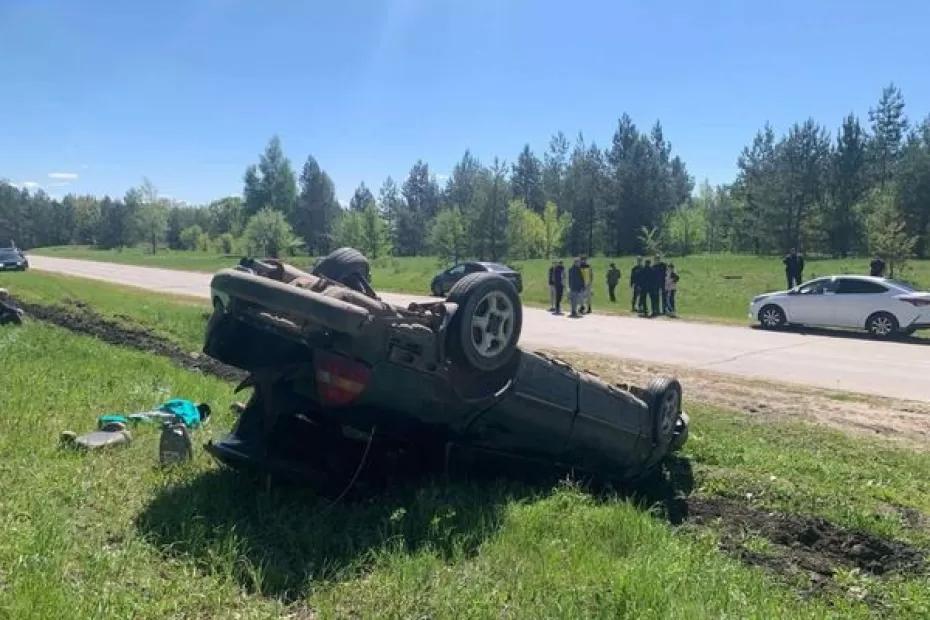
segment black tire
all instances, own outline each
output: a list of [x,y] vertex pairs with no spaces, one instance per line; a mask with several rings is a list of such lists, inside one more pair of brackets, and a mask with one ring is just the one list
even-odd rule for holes
[[874,337],[880,339],[888,339],[901,334],[899,324],[895,316],[886,312],[877,312],[870,316],[866,323],[866,330]]
[[787,323],[785,312],[779,306],[772,304],[768,304],[761,308],[758,315],[758,319],[762,328],[771,330],[783,328]]
[[522,326],[522,306],[518,293],[510,281],[496,274],[482,272],[467,275],[456,283],[450,291],[447,300],[459,306],[450,325],[448,346],[454,361],[462,362],[478,371],[493,371],[505,366],[516,352]]
[[360,252],[353,248],[345,247],[334,251],[319,261],[312,270],[313,275],[321,276],[337,282],[351,289],[362,293],[373,298],[378,298],[371,286],[370,266],[366,257]]
[[676,436],[676,431],[681,411],[682,395],[683,391],[680,382],[676,379],[661,377],[652,380],[646,390],[646,399],[653,422],[653,436],[655,444],[660,450],[668,451],[671,447]]
[[340,282],[353,275],[362,275],[366,280],[370,280],[370,267],[368,259],[360,252],[353,248],[345,247],[335,250],[321,259],[312,269],[312,274]]

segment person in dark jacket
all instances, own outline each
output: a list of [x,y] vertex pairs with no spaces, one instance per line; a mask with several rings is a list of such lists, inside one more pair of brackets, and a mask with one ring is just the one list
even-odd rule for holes
[[885,277],[886,264],[884,260],[880,257],[876,256],[870,263],[870,275],[874,277]]
[[621,273],[614,263],[610,263],[609,268],[606,274],[606,281],[610,302],[616,302],[616,288],[619,282],[621,275]]
[[565,270],[563,261],[559,260],[554,267],[552,280],[554,283],[554,310],[555,314],[561,314],[561,303],[564,295],[565,277]]
[[804,257],[798,254],[796,248],[792,248],[789,253],[784,257],[783,262],[785,266],[786,279],[788,284],[788,289],[791,289],[798,285],[800,285],[803,279],[804,261]]
[[575,318],[581,316],[578,312],[578,307],[583,301],[585,290],[585,283],[583,278],[580,258],[576,258],[568,271],[569,298],[571,309],[570,317]]
[[555,312],[555,268],[557,264],[557,261],[553,261],[551,266],[549,268],[547,273],[550,296],[550,305],[549,312]]
[[644,317],[650,315],[650,304],[654,310],[658,302],[652,299],[654,293],[658,296],[658,287],[654,287],[654,273],[651,260],[646,259],[644,263],[642,271],[640,275],[641,293],[639,311]]
[[[656,255],[655,260],[652,267],[654,272],[653,276],[655,281],[655,286],[658,292],[660,299],[660,304],[658,310],[658,314],[664,314],[667,306],[667,294],[665,289],[665,285],[668,269],[667,265],[662,259],[661,255]],[[654,317],[656,314],[656,308],[653,304],[652,313]]]
[[632,296],[631,311],[643,313],[644,296],[643,289],[643,257],[637,257],[635,265],[631,268],[630,275],[630,285]]

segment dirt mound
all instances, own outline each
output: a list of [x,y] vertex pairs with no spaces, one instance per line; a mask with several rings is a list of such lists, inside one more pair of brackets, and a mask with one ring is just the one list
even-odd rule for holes
[[241,381],[246,375],[243,371],[221,363],[203,354],[187,352],[171,341],[161,336],[154,334],[139,326],[132,325],[128,319],[117,321],[102,317],[85,304],[76,301],[70,308],[29,303],[17,301],[16,303],[31,317],[69,330],[73,332],[95,337],[110,344],[123,346],[170,358],[175,364],[189,370],[197,371],[230,381]]
[[712,527],[720,533],[720,544],[723,550],[749,564],[760,566],[790,577],[808,578],[810,585],[809,592],[836,588],[832,578],[841,570],[857,569],[874,577],[897,573],[915,573],[925,569],[924,553],[910,545],[863,532],[845,529],[821,518],[761,510],[740,502],[723,498],[691,498],[687,501],[687,524]]

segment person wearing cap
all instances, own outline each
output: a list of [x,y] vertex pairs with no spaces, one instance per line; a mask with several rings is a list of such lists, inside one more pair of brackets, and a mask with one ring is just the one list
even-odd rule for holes
[[619,282],[621,275],[620,271],[613,262],[609,264],[609,268],[606,274],[606,282],[608,290],[609,298],[612,303],[616,303],[616,288]]

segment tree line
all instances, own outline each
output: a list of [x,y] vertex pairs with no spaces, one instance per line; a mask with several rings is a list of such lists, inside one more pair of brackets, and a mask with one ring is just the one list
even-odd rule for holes
[[852,113],[842,119],[834,136],[811,118],[792,125],[785,134],[778,136],[770,125],[763,126],[738,156],[738,176],[732,184],[713,187],[703,183],[692,200],[680,204],[666,221],[662,236],[668,246],[683,254],[691,251],[777,253],[793,247],[812,253],[842,257],[876,252],[896,260],[912,254],[927,258],[930,244],[930,116],[912,126],[906,114],[903,94],[892,84],[884,89],[875,107],[870,109],[866,124]]
[[200,207],[164,200],[148,180],[119,199],[69,195],[60,200],[0,182],[0,240],[13,239],[23,247],[77,243],[112,248],[146,242],[154,252],[159,246],[237,253],[325,253],[340,245],[356,245],[372,257],[434,254],[452,262],[466,256],[484,259],[547,257],[556,254],[628,254],[660,251],[781,253],[793,246],[807,252],[842,256],[872,252],[926,256],[930,248],[930,118],[912,125],[907,118],[902,93],[891,84],[884,91],[865,124],[852,114],[843,119],[835,136],[811,119],[794,124],[780,137],[766,124],[738,156],[738,177],[731,183],[714,187],[704,182],[695,193],[693,180],[658,123],[642,132],[628,115],[622,115],[605,149],[579,135],[573,142],[556,132],[540,158],[527,144],[510,163],[497,157],[485,164],[467,150],[442,184],[426,162],[417,160],[401,183],[387,177],[376,193],[361,182],[346,205],[339,204],[332,179],[311,154],[296,173],[277,136],[271,139],[256,163],[245,168],[242,197],[226,197]]

